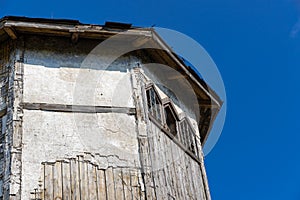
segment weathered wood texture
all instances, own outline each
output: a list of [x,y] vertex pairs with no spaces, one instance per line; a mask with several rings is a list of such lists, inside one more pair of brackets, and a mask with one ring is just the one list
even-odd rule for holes
[[151,163],[152,165],[150,172],[145,174],[146,190],[147,195],[150,199],[154,199],[152,196],[152,187],[156,188],[154,192],[157,199],[176,199],[181,200],[185,199],[206,200],[200,164],[187,154],[174,142],[154,124],[151,123],[150,130],[151,135],[149,135],[147,145],[141,145],[142,148],[149,153],[149,157],[145,156],[145,163]]
[[59,160],[53,163],[49,162],[43,163],[42,168],[42,178],[40,187],[34,188],[31,193],[31,199],[34,200],[111,200],[130,200],[141,199],[142,193],[138,169],[131,168],[109,167],[106,169],[101,169],[96,165],[87,160],[82,157],[79,157],[75,159]]

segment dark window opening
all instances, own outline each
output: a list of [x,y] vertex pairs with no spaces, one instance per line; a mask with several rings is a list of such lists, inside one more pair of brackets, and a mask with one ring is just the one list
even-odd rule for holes
[[165,109],[165,115],[166,123],[167,127],[172,135],[175,137],[177,137],[176,119],[175,118],[173,113],[170,107],[171,106],[166,106]]
[[160,122],[161,122],[161,105],[158,97],[154,89],[152,88],[151,88],[146,91],[147,99],[148,110],[150,115]]

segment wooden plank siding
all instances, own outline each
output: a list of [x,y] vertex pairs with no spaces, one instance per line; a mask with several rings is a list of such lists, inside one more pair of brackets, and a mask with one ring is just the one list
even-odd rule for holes
[[200,163],[198,162],[188,154],[171,139],[154,123],[150,122],[150,128],[148,138],[148,145],[141,145],[143,153],[149,149],[150,157],[145,156],[145,158],[151,159],[150,161],[144,160],[145,163],[152,163],[152,169],[154,176],[154,183],[155,192],[157,195],[157,199],[173,199],[182,200],[186,199],[188,200],[192,199],[197,200],[206,200],[204,188],[201,171]]
[[53,163],[43,163],[42,178],[43,188],[41,198],[43,200],[124,200],[144,199],[145,195],[141,188],[140,178],[139,180],[140,173],[138,169],[132,168],[109,167],[106,169],[99,169],[98,166],[84,159],[83,157],[79,156],[80,157],[64,160],[59,160]]

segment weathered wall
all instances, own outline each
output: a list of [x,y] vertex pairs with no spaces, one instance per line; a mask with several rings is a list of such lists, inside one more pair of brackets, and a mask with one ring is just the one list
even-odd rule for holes
[[[128,63],[129,58],[125,58],[113,64],[114,70],[100,70],[88,68],[82,64],[99,64],[99,60],[90,60],[83,62],[86,55],[99,42],[95,41],[82,41],[75,46],[65,39],[29,36],[25,38],[26,48],[24,52],[24,58],[25,64],[23,65],[24,75],[22,102],[23,108],[23,135],[22,140],[23,144],[22,153],[22,199],[28,199],[31,193],[37,186],[40,176],[42,162],[52,162],[58,159],[67,159],[88,153],[93,156],[98,155],[105,157],[111,162],[109,166],[116,166],[121,165],[129,167],[139,167],[138,144],[136,139],[135,118],[129,110],[134,109],[132,96],[130,75],[124,67],[123,63]],[[79,105],[80,109],[73,113],[66,109],[66,106],[71,106],[71,111],[73,105]],[[100,159],[98,165],[106,165]],[[46,109],[41,108],[41,105],[46,105]],[[107,111],[107,107],[113,108]],[[98,110],[94,110],[95,105]]]
[[22,134],[17,131],[13,131],[18,127],[21,127],[21,119],[19,102],[21,101],[20,95],[22,92],[22,72],[20,66],[16,63],[18,51],[16,47],[18,45],[17,41],[9,41],[2,42],[0,46],[0,54],[1,88],[1,151],[0,166],[1,164],[0,185],[1,191],[0,196],[4,199],[20,199],[21,179],[20,172],[21,174],[21,140],[20,138]]
[[[93,188],[102,188],[105,183],[105,192],[107,199],[136,199],[136,194],[141,199],[198,199],[209,200],[205,186],[206,180],[201,151],[199,160],[194,159],[175,143],[158,127],[149,121],[145,106],[146,102],[143,93],[144,83],[141,79],[139,70],[132,70],[139,61],[136,57],[129,56],[121,57],[105,70],[97,67],[98,59],[85,61],[85,56],[100,42],[89,40],[79,40],[79,44],[72,44],[68,39],[30,36],[25,38],[19,47],[20,53],[15,55],[14,61],[20,61],[12,65],[9,84],[11,98],[7,100],[8,106],[8,112],[6,124],[5,136],[2,142],[6,147],[3,163],[5,177],[2,186],[5,199],[35,199],[37,195],[44,199],[63,198],[63,192],[71,196],[76,195],[82,199],[91,199],[104,193],[94,192]],[[96,177],[107,182],[99,185],[95,184]],[[79,189],[74,193],[70,188],[72,184]],[[78,181],[71,181],[71,174],[78,177]],[[80,177],[86,182],[82,185]]]
[[[35,188],[39,178],[41,163],[55,160],[75,157],[86,152],[92,153],[94,155],[97,153],[103,156],[113,155],[128,161],[128,166],[133,166],[139,163],[138,158],[138,146],[136,138],[135,125],[135,118],[125,113],[88,113],[89,110],[79,113],[65,112],[62,108],[61,112],[53,112],[49,111],[24,109],[23,118],[23,137],[22,160],[23,165],[22,172],[22,197],[27,200],[31,191]],[[23,103],[28,106],[42,103],[60,107],[64,105],[76,105],[95,106],[115,106],[129,108],[133,108],[133,102],[131,94],[130,74],[126,73],[110,71],[102,71],[68,68],[51,68],[43,66],[24,64],[24,83]],[[84,87],[78,86],[81,90],[78,94],[74,94],[76,89],[77,79],[79,73],[91,73],[94,77],[98,75],[101,79],[92,90],[83,90],[92,86],[86,85]],[[117,98],[120,94],[123,98]]]
[[134,107],[132,97],[130,77],[129,73],[117,71],[111,71],[97,70],[78,68],[58,68],[35,65],[25,64],[24,69],[24,86],[23,103],[41,103],[54,104],[77,105],[100,106]]
[[[86,152],[90,153],[93,155],[99,154],[102,156],[108,156],[112,155],[117,157],[122,160],[126,160],[128,166],[135,166],[138,162],[138,150],[135,129],[135,121],[133,116],[129,116],[125,114],[108,113],[104,114],[99,113],[95,114],[75,113],[56,112],[38,111],[24,110],[23,125],[23,140],[22,161],[23,165],[22,172],[22,197],[28,197],[29,193],[37,185],[41,169],[41,162],[50,162],[59,159],[73,158]],[[77,117],[83,121],[74,122],[74,115],[78,115]]]

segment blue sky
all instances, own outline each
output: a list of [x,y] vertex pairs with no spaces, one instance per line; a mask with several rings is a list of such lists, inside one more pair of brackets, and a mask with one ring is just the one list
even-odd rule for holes
[[208,173],[211,192],[213,200],[283,200],[300,200],[300,131],[299,108],[298,103],[300,99],[298,78],[300,74],[300,0],[254,0],[250,1],[234,0],[223,0],[147,1],[143,0],[135,1],[93,1],[63,0],[42,1],[30,0],[24,1],[0,0],[0,16],[9,15],[15,15],[32,17],[61,18],[78,19],[85,23],[102,24],[106,21],[130,22],[138,26],[159,26],[179,31],[198,41],[209,53],[217,65],[221,73],[225,84],[227,95],[227,118],[222,134],[217,144],[205,159]]

